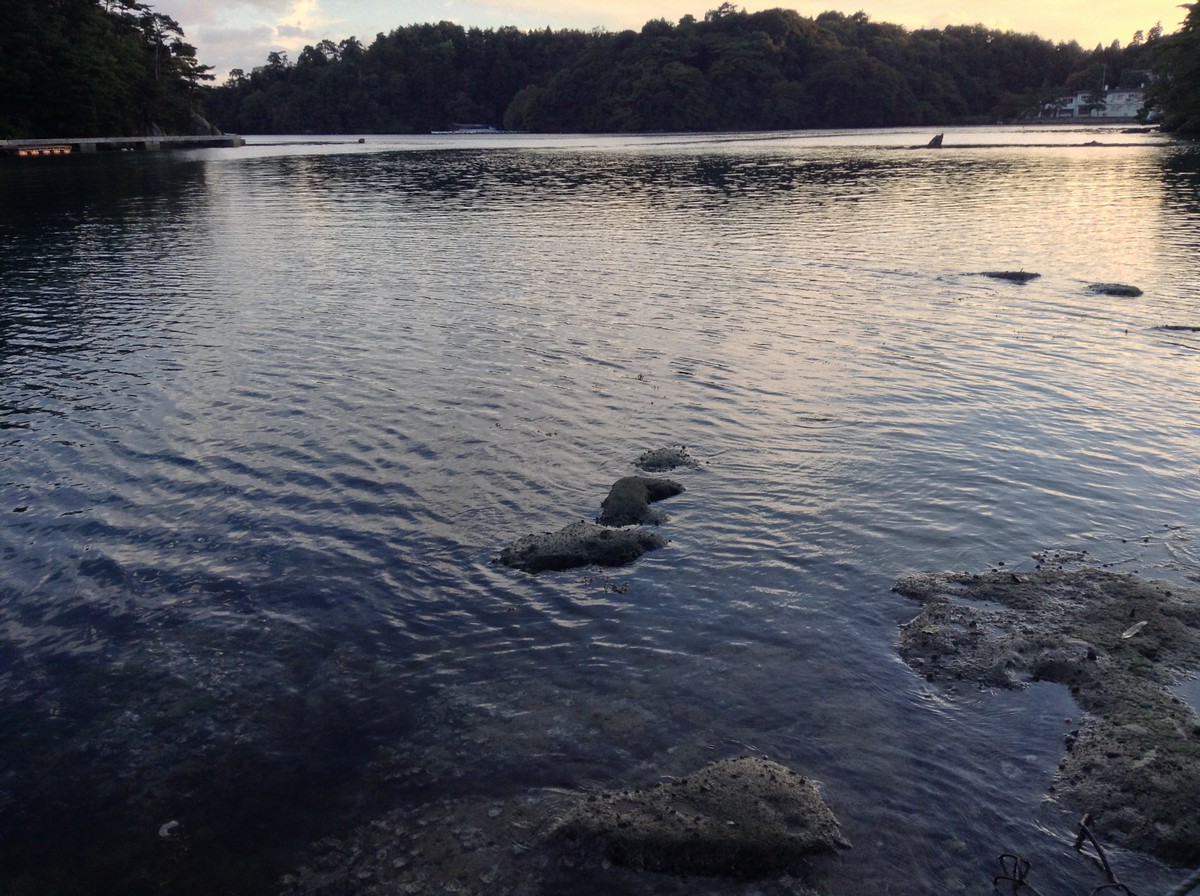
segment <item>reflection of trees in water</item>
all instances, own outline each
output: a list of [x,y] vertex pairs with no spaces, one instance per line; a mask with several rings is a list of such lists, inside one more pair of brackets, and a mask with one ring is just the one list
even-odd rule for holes
[[[1200,147],[1165,153],[1162,168],[1162,192],[1165,215],[1162,239],[1168,244],[1176,247],[1173,254],[1186,264],[1195,265],[1200,255]],[[1190,320],[1173,323],[1195,323]],[[1186,288],[1186,282],[1180,286]]]
[[[415,203],[457,199],[478,204],[493,198],[509,202],[526,197],[545,199],[568,197],[580,200],[618,195],[659,201],[681,190],[681,197],[693,197],[698,190],[724,196],[787,195],[799,189],[867,183],[876,186],[889,182],[903,183],[916,172],[936,168],[939,177],[978,183],[979,176],[1008,178],[1021,162],[994,159],[978,160],[884,157],[834,152],[826,156],[759,150],[751,137],[706,140],[703,153],[669,148],[661,152],[541,152],[501,149],[476,152],[440,151],[281,160],[288,177],[300,177],[319,192],[359,197],[366,203],[401,197]],[[748,151],[711,151],[724,143],[751,147]]]
[[167,154],[151,155],[94,154],[8,166],[0,170],[0,207],[5,211],[0,220],[0,235],[5,245],[14,240],[43,238],[43,231],[51,234],[92,221],[117,222],[144,217],[144,203],[154,202],[156,220],[165,222],[189,211],[191,202],[206,189],[206,167],[204,163]]
[[1166,199],[1169,205],[1191,218],[1191,234],[1200,234],[1200,147],[1166,153],[1163,164],[1163,180]]
[[117,402],[136,403],[174,349],[171,322],[185,293],[195,294],[196,273],[182,274],[196,234],[191,225],[208,189],[205,164],[173,156],[142,155],[76,156],[11,165],[0,170],[0,302],[0,429],[31,430],[43,425],[70,428],[83,419],[102,420]]

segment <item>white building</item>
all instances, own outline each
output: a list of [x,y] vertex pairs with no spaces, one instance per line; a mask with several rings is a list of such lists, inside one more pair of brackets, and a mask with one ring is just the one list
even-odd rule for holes
[[1118,89],[1104,91],[1104,104],[1096,108],[1089,108],[1090,101],[1094,99],[1094,91],[1081,91],[1069,96],[1064,96],[1044,107],[1041,117],[1135,118],[1145,102],[1145,91],[1141,89]]

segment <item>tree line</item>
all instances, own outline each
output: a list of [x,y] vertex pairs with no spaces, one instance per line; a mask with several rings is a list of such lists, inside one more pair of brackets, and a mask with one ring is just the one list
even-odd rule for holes
[[141,135],[156,133],[191,133],[198,126],[193,117],[200,109],[200,83],[209,78],[209,67],[198,64],[195,48],[186,42],[179,23],[136,0],[0,0],[0,138]]
[[1155,79],[1151,92],[1151,101],[1161,110],[1164,129],[1200,136],[1200,2],[1181,4],[1188,12],[1180,30],[1162,41],[1155,56]]
[[727,2],[698,19],[650,20],[637,32],[464,28],[454,23],[416,24],[379,34],[368,47],[354,37],[306,46],[294,61],[278,51],[249,73],[235,69],[221,86],[204,86],[212,78],[177,22],[138,0],[0,0],[0,137],[121,136],[153,133],[195,133],[208,127],[201,113],[226,130],[247,133],[422,133],[468,122],[521,132],[592,132],[759,130],[987,123],[1033,117],[1063,94],[1087,91],[1099,106],[1105,87],[1138,87],[1150,81],[1150,102],[1161,111],[1164,127],[1200,134],[1200,3],[1184,4],[1188,15],[1180,31],[1165,36],[1160,25],[1096,49],[973,25],[911,30],[856,14],[825,12],[811,19],[786,8],[748,13]]
[[[748,13],[727,2],[698,19],[651,20],[638,32],[464,28],[449,22],[410,25],[379,36],[367,47],[355,38],[306,46],[295,61],[278,52],[250,73],[235,69],[224,85],[206,90],[208,115],[226,129],[246,133],[423,133],[465,122],[531,132],[611,132],[837,128],[988,123],[1033,116],[1064,93],[1088,90],[1102,99],[1104,87],[1141,87],[1163,58],[1182,68],[1200,57],[1195,37],[1164,36],[1161,24],[1133,36],[1129,43],[1084,50],[1075,42],[1060,42],[973,25],[917,30],[871,21],[868,15],[827,12],[810,19],[786,8]],[[1183,74],[1174,83],[1195,93],[1199,80]],[[1189,16],[1193,33],[1198,15],[1193,3]]]

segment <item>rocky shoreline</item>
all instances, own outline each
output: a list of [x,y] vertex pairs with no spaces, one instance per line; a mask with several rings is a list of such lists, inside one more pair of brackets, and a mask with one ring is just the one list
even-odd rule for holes
[[971,682],[989,688],[1018,688],[1030,681],[1051,681],[1067,686],[1084,714],[1082,725],[1068,737],[1054,788],[1057,797],[1093,817],[1096,826],[1133,849],[1149,852],[1169,861],[1194,866],[1200,859],[1200,717],[1168,688],[1200,667],[1200,590],[1092,569],[1067,570],[1046,568],[1020,573],[998,571],[982,574],[912,574],[900,577],[893,590],[924,604],[921,613],[901,629],[899,652],[907,663],[933,683]]
[[[518,790],[506,798],[461,798],[399,808],[345,835],[314,843],[307,863],[280,881],[284,896],[326,896],[452,892],[468,896],[532,896],[577,890],[581,880],[600,881],[612,892],[645,887],[644,876],[652,874],[657,894],[694,893],[697,880],[760,881],[766,890],[802,895],[825,891],[830,875],[852,873],[853,858],[836,856],[849,845],[817,782],[768,757],[740,755],[716,760],[680,779],[631,770],[632,789],[599,790],[588,786]],[[1052,790],[1055,799],[1090,816],[1106,839],[1176,864],[1195,865],[1200,857],[1200,716],[1170,691],[1171,685],[1200,667],[1200,590],[1087,568],[1066,569],[1039,562],[1033,572],[913,573],[899,577],[892,590],[921,603],[920,612],[899,630],[897,649],[904,661],[927,681],[943,688],[1019,689],[1036,680],[1067,686],[1083,714],[1079,727],[1068,736]],[[556,533],[520,538],[500,554],[501,563],[530,572],[630,562],[628,543],[655,549],[667,543],[654,531],[666,518],[649,505],[684,492],[682,483],[638,475],[619,478],[602,504],[597,523],[576,522]],[[637,465],[644,473],[698,466],[682,446],[643,454]]]
[[639,789],[606,792],[546,790],[507,800],[443,802],[391,813],[340,838],[327,838],[313,845],[309,863],[281,880],[280,896],[385,896],[450,892],[466,896],[540,896],[577,891],[580,881],[603,875],[614,892],[623,892],[625,883],[649,874],[659,881],[659,893],[694,893],[694,881],[705,878],[747,882],[775,878],[794,896],[816,893],[805,884],[823,858],[850,846],[814,781],[781,764],[759,757],[739,757],[711,763],[688,777]]
[[[659,778],[645,788],[599,792],[583,787],[574,791],[547,789],[503,800],[445,802],[397,810],[339,838],[327,838],[313,845],[309,863],[282,879],[280,892],[289,896],[362,896],[438,892],[518,896],[571,891],[581,875],[657,874],[678,881],[682,893],[691,889],[686,880],[697,877],[757,880],[766,877],[783,878],[792,894],[810,893],[793,874],[804,876],[811,862],[850,846],[815,781],[767,757],[741,756],[718,760],[681,779]],[[673,480],[637,475],[618,479],[603,502],[597,523],[577,522],[552,533],[524,536],[500,552],[500,563],[529,572],[624,564],[667,542],[642,526],[662,524],[666,518],[649,505],[684,492],[684,486]],[[643,453],[635,465],[645,473],[700,466],[683,445]]]
[[[922,603],[921,611],[899,631],[898,653],[925,680],[944,687],[1019,688],[1032,681],[1053,681],[1068,687],[1084,714],[1079,728],[1068,737],[1052,790],[1054,798],[1090,816],[1105,839],[1188,867],[1200,858],[1200,717],[1168,690],[1181,676],[1200,668],[1200,591],[1097,569],[1041,568],[1031,572],[908,574],[896,580],[894,591]],[[285,896],[454,892],[468,896],[530,896],[569,891],[582,879],[601,877],[617,891],[646,874],[654,875],[656,893],[695,893],[694,880],[772,880],[771,886],[796,895],[825,891],[830,875],[852,873],[853,858],[834,855],[848,845],[816,782],[766,756],[721,759],[679,780],[661,776],[640,790],[543,789],[499,800],[453,800],[395,811],[351,833],[314,844],[310,862],[281,882]]]

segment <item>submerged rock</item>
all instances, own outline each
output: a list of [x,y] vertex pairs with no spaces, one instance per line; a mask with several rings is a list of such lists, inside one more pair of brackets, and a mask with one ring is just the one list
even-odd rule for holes
[[616,529],[581,521],[572,524],[558,531],[524,536],[500,552],[499,559],[504,565],[530,572],[570,569],[589,565],[616,566],[630,563],[646,552],[666,547],[667,541],[655,533],[639,529]]
[[686,778],[645,790],[612,792],[583,798],[569,811],[551,835],[600,851],[609,861],[636,870],[676,874],[755,878],[795,868],[806,856],[848,847],[834,816],[822,799],[817,784],[782,765],[764,759],[744,758],[719,761]]
[[893,590],[923,602],[923,612],[901,629],[899,651],[908,664],[931,680],[967,680],[994,687],[1019,687],[1034,679],[1065,684],[1087,716],[1058,769],[1057,792],[1080,810],[1092,813],[1095,829],[1120,838],[1131,848],[1148,850],[1167,860],[1193,864],[1200,859],[1200,717],[1168,690],[1180,677],[1200,667],[1200,590],[1089,569],[1074,571],[1044,569],[1031,573],[915,574],[902,577]]
[[640,469],[647,472],[665,472],[680,467],[698,467],[699,463],[689,453],[685,445],[660,448],[648,451],[642,454],[637,460],[635,465]]
[[1024,283],[1040,277],[1040,274],[1031,272],[1019,271],[988,271],[981,274],[986,277],[1020,283]]
[[603,526],[612,527],[661,523],[663,516],[651,508],[650,504],[682,493],[685,489],[681,484],[667,479],[635,476],[621,478],[615,483],[602,503],[602,512],[597,521]]
[[1124,297],[1135,298],[1143,295],[1142,290],[1135,286],[1117,283],[1098,283],[1089,285],[1088,291],[1094,294],[1118,297]]

